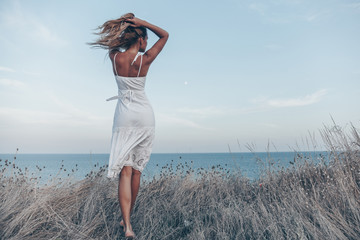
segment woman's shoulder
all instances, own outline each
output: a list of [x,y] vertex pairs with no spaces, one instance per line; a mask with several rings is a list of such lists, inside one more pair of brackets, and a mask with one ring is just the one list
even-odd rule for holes
[[115,55],[116,53],[118,56],[118,53],[122,53],[117,49],[111,49],[111,51],[110,49],[108,54],[111,59],[113,59],[113,58]]
[[109,51],[109,56],[112,61],[113,61],[116,56],[116,62],[123,62],[125,59],[125,55],[127,54],[123,54],[125,53],[117,50],[111,50],[113,51]]

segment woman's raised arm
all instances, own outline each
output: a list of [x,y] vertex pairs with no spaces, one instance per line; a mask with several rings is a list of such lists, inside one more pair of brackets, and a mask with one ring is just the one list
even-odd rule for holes
[[159,39],[150,49],[146,51],[144,55],[146,55],[149,62],[150,63],[154,60],[161,51],[166,43],[168,39],[169,35],[167,31],[144,20],[135,17],[131,19],[127,19],[126,22],[130,22],[130,26],[137,27],[138,27],[142,26],[147,28],[150,30],[159,37]]

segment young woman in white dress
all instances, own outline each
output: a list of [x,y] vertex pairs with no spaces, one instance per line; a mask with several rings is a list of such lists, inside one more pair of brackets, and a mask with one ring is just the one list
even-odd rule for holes
[[[165,30],[148,22],[135,17],[133,13],[128,13],[117,19],[108,21],[99,27],[99,31],[100,39],[91,44],[109,50],[109,56],[113,65],[113,70],[118,87],[118,95],[107,100],[118,100],[114,116],[108,174],[110,178],[119,177],[118,196],[123,219],[120,223],[120,226],[124,227],[125,237],[130,238],[135,237],[130,220],[130,214],[133,207],[139,190],[141,173],[149,160],[151,152],[154,133],[155,122],[152,108],[145,94],[144,90],[147,73],[151,64],[162,50],[168,39],[169,35]],[[149,29],[159,37],[157,41],[150,49],[146,51],[148,37],[146,29]]]

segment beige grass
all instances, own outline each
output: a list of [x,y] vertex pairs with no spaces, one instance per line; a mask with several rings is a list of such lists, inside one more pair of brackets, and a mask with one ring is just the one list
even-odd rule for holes
[[[132,223],[139,239],[328,239],[360,239],[360,138],[357,130],[352,126],[352,132],[346,133],[326,128],[322,131],[323,138],[329,149],[329,160],[316,165],[309,161],[297,164],[308,157],[294,154],[295,162],[292,168],[275,172],[267,171],[259,180],[250,181],[239,173],[229,176],[218,167],[208,171],[200,171],[184,166],[179,166],[175,169],[165,169],[160,177],[151,181],[143,182],[132,217]],[[11,177],[6,173],[14,166],[1,160],[2,170],[0,174],[0,239],[124,239],[119,224],[121,217],[116,196],[116,181],[110,181],[104,176],[105,168],[91,174],[82,181],[62,183],[56,181],[48,186],[39,188],[15,167]]]

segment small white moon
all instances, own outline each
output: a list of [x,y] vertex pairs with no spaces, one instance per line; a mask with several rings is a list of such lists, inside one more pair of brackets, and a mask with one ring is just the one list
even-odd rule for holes
[[183,83],[186,85],[189,83],[186,81]]

